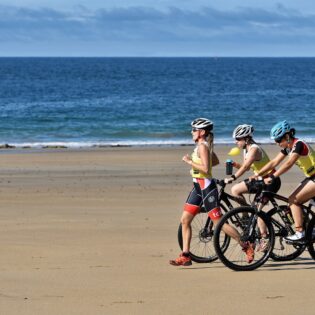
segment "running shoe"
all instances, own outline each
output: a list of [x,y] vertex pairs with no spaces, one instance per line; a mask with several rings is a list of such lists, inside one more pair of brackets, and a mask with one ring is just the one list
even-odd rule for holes
[[182,252],[179,257],[174,260],[170,260],[169,263],[174,266],[188,266],[192,265],[191,257],[189,256],[184,256]]
[[255,250],[254,251],[255,247],[254,244],[248,242],[246,243],[241,247],[243,247],[243,251],[244,251],[246,255],[246,259],[248,263],[250,263],[254,260]]
[[296,231],[297,232],[293,235],[286,237],[285,236],[285,240],[292,242],[296,242],[303,241],[305,237],[305,233],[303,230],[302,232]]

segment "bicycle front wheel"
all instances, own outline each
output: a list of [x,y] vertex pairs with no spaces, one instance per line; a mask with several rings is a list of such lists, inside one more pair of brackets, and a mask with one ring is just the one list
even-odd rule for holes
[[[250,207],[239,207],[230,211],[222,217],[216,228],[214,236],[214,247],[217,255],[225,266],[236,271],[248,271],[256,269],[265,263],[268,259],[274,245],[274,231],[271,223],[267,216],[262,212],[256,212],[254,208]],[[263,221],[266,226],[268,244],[262,251],[260,248],[262,238],[257,224],[258,219]],[[226,249],[221,241],[226,233],[232,236],[229,245]]]
[[[201,263],[209,263],[216,260],[217,256],[215,252],[213,244],[213,240],[214,228],[213,223],[206,212],[199,212],[194,218],[191,225],[192,236],[190,246],[190,254],[191,258],[194,262]],[[182,226],[180,223],[178,230],[178,242],[181,249],[183,249]],[[229,238],[226,234],[223,241],[224,247],[228,247]]]
[[[273,250],[270,254],[270,258],[276,261],[285,261],[292,260],[296,258],[302,254],[306,247],[306,245],[300,244],[288,244],[284,238],[288,236],[293,235],[295,232],[294,225],[294,221],[290,222],[287,214],[288,206],[282,205],[278,208],[274,208],[270,210],[267,214],[271,221],[274,229],[275,235],[275,242]],[[285,219],[288,222],[284,222]]]

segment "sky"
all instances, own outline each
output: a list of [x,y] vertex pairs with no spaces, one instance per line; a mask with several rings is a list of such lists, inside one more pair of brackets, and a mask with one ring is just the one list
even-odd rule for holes
[[254,0],[222,0],[218,1],[204,0],[154,0],[81,0],[0,0],[0,56],[86,56],[90,57],[129,56],[134,57],[138,56],[153,57],[159,56],[174,57],[178,56],[243,57],[267,56],[274,57],[315,56],[315,0],[303,0],[262,1]]

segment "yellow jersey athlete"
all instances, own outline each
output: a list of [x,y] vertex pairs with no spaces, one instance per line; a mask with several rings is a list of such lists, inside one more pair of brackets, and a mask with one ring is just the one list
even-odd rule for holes
[[305,233],[303,225],[303,214],[300,205],[315,197],[315,152],[306,142],[295,137],[295,129],[290,127],[289,123],[286,121],[281,121],[271,128],[271,137],[282,149],[280,153],[257,173],[258,176],[264,174],[278,165],[287,157],[288,158],[280,167],[276,172],[270,175],[265,180],[266,184],[273,181],[281,175],[286,172],[295,164],[302,170],[306,177],[292,193],[289,197],[289,202],[295,224],[296,230],[295,234],[286,238],[289,241],[294,242],[303,240],[305,236]]
[[[268,156],[264,150],[254,141],[253,136],[254,129],[252,125],[243,124],[236,127],[233,132],[233,137],[238,147],[243,150],[243,164],[241,164],[234,162],[233,166],[238,169],[235,174],[230,177],[225,179],[225,183],[230,183],[234,181],[241,176],[250,169],[256,173],[257,173],[270,161]],[[253,181],[247,179],[243,181],[234,185],[231,189],[232,195],[236,196],[245,200],[243,196],[244,193],[256,193],[258,189],[256,189]],[[268,185],[267,190],[274,192],[276,192],[280,189],[281,183],[279,176],[271,185]],[[262,177],[266,177],[275,172],[275,170],[273,169],[262,173]]]
[[[254,129],[252,125],[243,124],[236,127],[233,132],[233,137],[238,147],[243,150],[243,163],[241,164],[234,162],[233,166],[238,169],[232,177],[224,179],[226,183],[231,183],[237,179],[250,169],[256,173],[260,171],[270,160],[265,151],[254,141],[253,136]],[[255,181],[248,179],[244,180],[232,186],[231,191],[232,195],[245,200],[243,193],[257,193],[257,189],[255,186]],[[268,248],[269,244],[267,236],[267,230],[265,224],[259,219],[259,226],[262,237],[259,246],[255,249],[258,251],[264,251]],[[276,193],[280,189],[281,181],[278,176],[271,184],[267,186],[266,190]],[[265,178],[276,171],[273,169],[265,172],[261,175]],[[254,256],[254,251],[251,255]]]
[[213,135],[212,131],[213,127],[213,123],[209,120],[205,118],[198,118],[191,123],[192,129],[192,135],[193,141],[197,144],[191,156],[186,155],[181,159],[191,167],[191,174],[193,178],[193,188],[190,193],[184,206],[184,210],[181,218],[183,245],[183,251],[178,258],[169,261],[171,265],[180,266],[188,266],[192,264],[189,251],[190,251],[191,231],[191,223],[197,213],[198,214],[202,205],[203,204],[211,219],[215,224],[221,217],[221,212],[218,199],[218,192],[216,184],[212,177],[212,167],[220,163],[219,162],[218,158],[213,151]]

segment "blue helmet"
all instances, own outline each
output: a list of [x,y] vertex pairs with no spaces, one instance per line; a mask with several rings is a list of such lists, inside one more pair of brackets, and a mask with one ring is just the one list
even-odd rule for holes
[[290,132],[293,130],[290,126],[288,122],[285,120],[280,122],[279,122],[273,126],[270,132],[270,136],[272,140],[278,140],[282,138],[285,134]]

